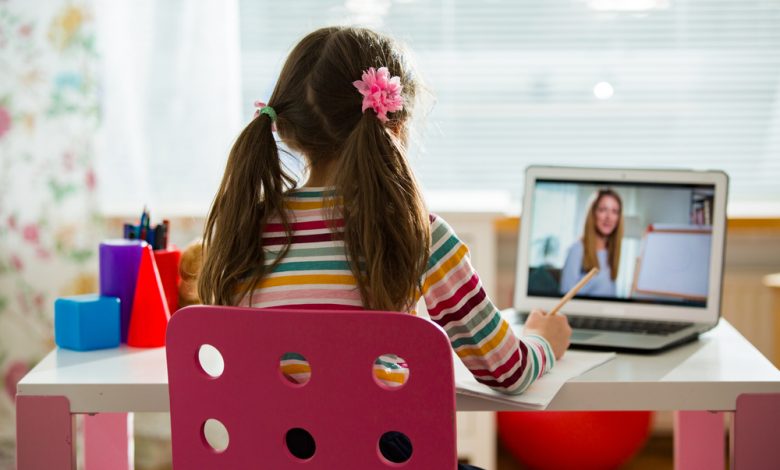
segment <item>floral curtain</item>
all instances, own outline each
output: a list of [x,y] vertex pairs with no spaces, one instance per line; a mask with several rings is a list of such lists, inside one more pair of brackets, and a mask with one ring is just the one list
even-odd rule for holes
[[0,396],[0,468],[12,468],[14,456],[14,395],[17,381],[53,347],[53,302],[59,296],[96,291],[97,251],[101,222],[97,214],[95,159],[93,137],[100,120],[98,70],[92,5],[90,1],[48,0],[44,1],[0,0],[0,375],[4,383]]

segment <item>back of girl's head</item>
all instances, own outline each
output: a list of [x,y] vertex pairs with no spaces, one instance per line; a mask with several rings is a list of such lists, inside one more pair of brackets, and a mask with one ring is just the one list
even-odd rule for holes
[[417,87],[410,65],[401,48],[390,38],[367,29],[332,27],[314,31],[301,40],[288,57],[270,101],[278,115],[277,127],[281,138],[288,145],[305,154],[315,164],[328,159],[336,158],[347,140],[364,117],[374,117],[371,123],[377,124],[376,115],[371,112],[366,116],[361,111],[362,97],[353,84],[369,68],[387,67],[391,74],[399,77],[403,87],[404,109],[388,115],[389,121],[383,126],[398,133],[403,131],[411,111]]
[[[407,309],[413,301],[428,258],[430,238],[428,217],[419,189],[407,161],[405,147],[407,127],[419,85],[402,48],[390,38],[367,29],[347,27],[331,27],[317,30],[304,37],[293,49],[284,65],[268,104],[275,110],[278,134],[288,147],[305,155],[311,166],[326,165],[334,168],[333,217],[344,217],[344,240],[352,270],[357,279],[364,305],[376,309]],[[201,297],[208,303],[230,304],[242,293],[250,292],[270,268],[264,267],[259,235],[269,216],[278,214],[290,235],[283,194],[297,183],[284,171],[272,133],[272,119],[260,116],[251,122],[238,138],[230,154],[223,179],[206,223],[204,242],[209,248],[200,285]],[[386,67],[391,75],[400,77],[403,109],[386,114],[387,120],[382,122],[372,108],[362,112],[362,96],[354,84],[368,68]],[[276,258],[277,262],[286,254],[286,249]]]

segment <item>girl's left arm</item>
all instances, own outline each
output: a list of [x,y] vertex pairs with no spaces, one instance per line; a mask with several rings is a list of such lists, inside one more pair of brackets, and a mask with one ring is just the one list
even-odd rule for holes
[[505,393],[520,393],[553,367],[555,359],[550,345],[542,336],[530,335],[518,339],[485,292],[468,256],[468,248],[458,238],[452,229],[438,216],[431,221],[432,237],[432,251],[423,283],[423,296],[431,319],[442,327],[450,338],[453,349],[479,382]]

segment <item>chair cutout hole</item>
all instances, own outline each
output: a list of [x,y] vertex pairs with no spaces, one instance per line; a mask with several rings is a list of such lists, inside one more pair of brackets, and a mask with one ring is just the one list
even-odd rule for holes
[[280,364],[279,369],[282,376],[288,383],[301,386],[306,384],[310,380],[312,371],[310,364],[302,354],[291,352],[286,352],[280,358]]
[[223,423],[216,419],[210,418],[205,421],[202,427],[202,436],[205,442],[213,449],[217,452],[223,452],[227,449],[229,442],[229,434]]
[[405,463],[411,458],[413,451],[411,440],[403,433],[396,431],[390,431],[383,434],[379,440],[379,449],[382,456],[388,463]]
[[213,346],[209,344],[204,344],[200,346],[198,353],[198,361],[203,371],[210,376],[216,378],[222,375],[224,368],[224,361],[220,352]]
[[410,370],[405,360],[401,357],[394,354],[383,354],[374,361],[373,368],[373,377],[375,382],[382,388],[390,390],[398,389],[406,384],[410,377]]
[[316,444],[312,435],[304,429],[300,428],[292,428],[285,434],[285,441],[287,448],[293,456],[299,459],[304,460],[310,459],[315,454],[316,448]]

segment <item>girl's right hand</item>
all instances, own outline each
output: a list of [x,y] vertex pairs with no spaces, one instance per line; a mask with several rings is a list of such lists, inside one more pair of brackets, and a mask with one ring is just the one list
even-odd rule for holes
[[540,310],[533,310],[528,317],[524,326],[524,334],[533,334],[541,336],[547,340],[551,345],[556,359],[560,359],[564,354],[570,343],[572,330],[565,315],[558,314],[554,315],[548,315],[544,312]]

